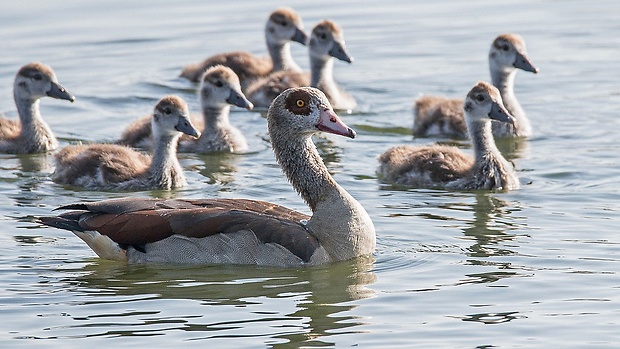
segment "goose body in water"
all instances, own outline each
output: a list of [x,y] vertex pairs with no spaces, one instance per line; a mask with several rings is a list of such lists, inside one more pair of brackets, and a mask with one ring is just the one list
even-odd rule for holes
[[270,15],[265,27],[265,37],[270,57],[258,57],[248,52],[240,51],[223,53],[212,56],[202,62],[188,65],[183,70],[180,76],[194,82],[199,82],[204,72],[210,67],[217,65],[228,66],[238,75],[244,90],[250,83],[258,78],[266,76],[272,72],[283,71],[301,71],[300,67],[296,64],[291,55],[290,42],[293,41],[306,45],[307,37],[303,29],[303,24],[300,16],[292,8],[279,8]]
[[314,27],[309,42],[310,73],[283,71],[272,74],[251,84],[248,88],[246,94],[248,98],[256,107],[267,108],[273,99],[286,89],[293,87],[311,86],[319,89],[325,93],[331,104],[336,110],[353,110],[357,105],[356,100],[336,83],[333,76],[333,57],[352,64],[353,60],[346,48],[342,29],[335,22],[325,19]]
[[[247,141],[241,131],[232,125],[229,120],[231,104],[250,110],[254,107],[247,99],[241,90],[240,83],[237,76],[230,68],[223,66],[215,66],[208,69],[203,76],[198,94],[202,111],[201,116],[191,114],[192,123],[202,132],[199,138],[188,135],[181,135],[178,152],[208,153],[215,152],[245,152],[248,148]],[[146,148],[152,145],[151,116],[146,116],[135,121],[126,128],[117,144]]]
[[495,144],[491,128],[491,120],[510,123],[514,122],[514,118],[508,112],[503,105],[500,93],[495,87],[487,83],[479,82],[468,94],[464,103],[465,118],[474,150],[474,158],[464,154],[459,148],[439,145],[429,146],[399,146],[391,148],[379,157],[379,164],[378,173],[387,182],[416,187],[443,188],[461,190],[493,189],[502,190],[519,189],[519,181],[513,166],[501,154]]
[[[497,137],[526,137],[531,135],[531,127],[530,122],[514,94],[514,82],[516,74],[519,69],[537,74],[538,70],[530,61],[527,55],[525,43],[521,36],[513,34],[504,34],[497,37],[492,43],[489,54],[489,65],[492,83],[499,90],[506,108],[515,119],[515,123],[492,122],[493,134]],[[467,138],[468,134],[467,127],[462,108],[464,102],[459,99],[453,99],[442,96],[427,95],[417,99],[414,106],[414,119],[413,134],[420,137],[429,136],[447,136],[457,138]]]
[[60,150],[55,156],[56,169],[51,178],[57,183],[83,187],[88,189],[117,190],[144,190],[163,189],[168,190],[182,187],[187,184],[176,154],[178,139],[182,133],[197,137],[199,133],[190,122],[187,105],[181,98],[174,96],[166,96],[159,101],[155,107],[152,119],[152,126],[155,137],[153,151],[153,155],[149,156],[122,145],[110,144],[104,144],[70,145]]
[[100,257],[132,263],[252,264],[285,267],[295,267],[341,261],[373,253],[375,246],[375,231],[373,223],[362,205],[333,179],[321,159],[311,137],[321,131],[351,138],[355,138],[355,132],[344,124],[334,112],[324,94],[313,88],[288,89],[274,100],[267,114],[269,133],[276,159],[291,184],[313,211],[311,216],[268,202],[243,199],[209,199],[199,200],[136,198],[116,199],[63,206],[59,209],[72,210],[55,217],[41,217],[38,222],[55,227],[72,231],[86,242]]
[[48,125],[43,119],[40,113],[39,103],[41,98],[46,96],[73,102],[76,98],[60,85],[54,72],[49,66],[36,62],[25,65],[17,72],[14,82],[14,98],[19,116],[19,120],[0,118],[0,153],[41,153],[55,150],[58,146],[58,141]]

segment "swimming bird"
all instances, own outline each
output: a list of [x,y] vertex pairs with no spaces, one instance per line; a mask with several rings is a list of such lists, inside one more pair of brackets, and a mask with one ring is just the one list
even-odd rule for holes
[[463,106],[471,140],[473,145],[474,154],[473,158],[465,154],[456,147],[438,145],[430,146],[412,146],[406,145],[393,147],[380,155],[378,172],[385,181],[397,184],[418,187],[436,187],[461,190],[491,189],[504,190],[519,189],[519,180],[513,167],[501,154],[495,144],[491,128],[491,119],[511,123],[515,121],[503,105],[501,96],[497,88],[485,82],[479,82],[468,93]]
[[328,20],[323,20],[314,27],[309,42],[310,73],[290,72],[281,71],[258,80],[249,86],[246,92],[247,97],[256,107],[267,108],[273,99],[283,91],[292,87],[310,86],[318,88],[325,93],[331,104],[336,110],[353,110],[357,104],[354,98],[340,87],[335,81],[333,75],[333,57],[352,64],[353,60],[346,48],[342,29],[335,22]]
[[36,62],[27,64],[20,68],[15,77],[13,90],[14,94],[14,99],[19,117],[19,121],[0,117],[0,153],[39,153],[52,151],[58,147],[58,141],[48,125],[42,118],[39,107],[40,98],[47,96],[53,98],[74,101],[75,97],[59,84],[56,76],[52,68],[42,63]]
[[[239,80],[236,74],[228,67],[218,65],[208,69],[202,77],[198,95],[202,110],[202,116],[191,114],[192,124],[201,130],[201,136],[197,139],[191,136],[181,136],[178,152],[206,153],[215,152],[242,152],[248,149],[247,141],[241,132],[237,128],[230,124],[229,117],[231,104],[250,110],[254,107],[246,98],[241,89]],[[117,143],[137,147],[149,147],[152,143],[152,136],[150,124],[151,116],[146,116],[135,121],[126,128]]]
[[[492,122],[493,134],[497,137],[526,137],[531,135],[531,127],[530,122],[514,94],[514,81],[518,69],[538,74],[539,69],[534,66],[528,57],[524,40],[521,36],[514,34],[501,34],[492,43],[489,54],[489,65],[492,84],[499,89],[506,109],[516,118],[514,124],[498,122]],[[458,138],[467,138],[468,132],[462,109],[463,101],[459,99],[452,99],[442,96],[429,96],[418,97],[414,105],[414,118],[413,135],[422,137],[427,136],[441,135]]]
[[58,209],[71,210],[54,217],[39,217],[39,222],[53,227],[70,230],[85,241],[99,257],[133,263],[248,264],[287,267],[296,267],[334,262],[371,254],[375,247],[375,231],[373,223],[363,206],[334,180],[323,163],[311,137],[319,131],[354,138],[356,133],[344,124],[333,110],[324,94],[317,89],[306,87],[287,90],[275,99],[267,113],[268,129],[275,157],[289,181],[310,207],[311,216],[268,202],[244,199],[175,199],[127,198],[66,205]]
[[224,65],[230,67],[239,77],[243,90],[256,79],[277,71],[301,71],[301,69],[293,59],[291,54],[290,43],[292,41],[306,45],[307,37],[304,31],[301,17],[292,9],[284,7],[275,10],[269,17],[265,26],[265,37],[270,58],[264,57],[258,57],[248,52],[242,51],[229,52],[214,55],[201,62],[188,65],[183,68],[180,76],[194,82],[199,82],[202,75],[208,68],[217,65]]
[[56,169],[52,176],[54,182],[82,187],[89,189],[116,190],[144,190],[163,189],[168,190],[182,187],[187,184],[176,154],[178,139],[182,133],[196,137],[200,134],[191,123],[187,105],[182,99],[176,96],[170,95],[163,98],[156,104],[152,117],[152,123],[153,133],[155,137],[152,157],[136,151],[128,147],[114,144],[91,144],[70,145],[60,150],[55,156]]

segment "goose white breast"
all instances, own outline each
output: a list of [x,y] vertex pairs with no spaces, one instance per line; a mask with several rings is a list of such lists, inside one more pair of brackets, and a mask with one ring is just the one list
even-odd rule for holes
[[10,119],[0,118],[0,153],[36,153],[52,151],[58,147],[58,142],[48,125],[41,116],[39,106],[40,98],[47,96],[53,98],[74,101],[75,97],[68,92],[64,87],[60,85],[54,72],[50,67],[42,63],[34,62],[24,66],[17,72],[14,82],[14,99],[19,117],[19,121]]
[[312,212],[310,216],[268,202],[239,199],[173,200],[130,198],[69,205],[60,208],[72,210],[55,217],[42,217],[38,220],[44,224],[72,231],[86,242],[100,257],[134,263],[211,263],[251,264],[287,267],[323,264],[371,254],[375,246],[375,232],[373,224],[365,209],[330,176],[311,139],[312,135],[321,131],[353,138],[356,133],[346,126],[334,112],[324,94],[313,88],[289,89],[275,99],[267,114],[269,133],[276,159],[290,182],[308,204]]
[[55,182],[92,189],[119,190],[174,189],[186,185],[185,177],[176,155],[178,138],[182,132],[198,138],[199,133],[191,123],[186,103],[181,98],[174,96],[166,96],[159,101],[155,107],[152,119],[153,133],[155,137],[152,158],[125,146],[112,144],[71,145],[64,148],[55,155],[56,168],[52,178]]
[[[230,68],[218,65],[208,69],[202,77],[198,95],[202,111],[201,115],[191,114],[192,123],[201,131],[201,136],[197,139],[191,136],[185,135],[181,136],[178,152],[208,153],[213,152],[241,152],[246,151],[248,147],[246,139],[240,131],[230,123],[229,118],[231,104],[250,110],[254,107],[247,99],[241,90],[240,83],[237,76]],[[152,143],[152,138],[150,122],[151,116],[146,116],[135,121],[124,130],[118,143],[135,147],[150,147]]]
[[294,41],[306,45],[307,37],[303,29],[303,24],[300,16],[292,8],[279,8],[270,15],[265,26],[265,36],[270,58],[257,57],[248,52],[238,51],[218,54],[210,57],[202,62],[188,65],[181,72],[180,76],[194,82],[199,82],[202,75],[208,68],[217,65],[229,66],[239,77],[244,90],[250,83],[256,79],[277,71],[302,71],[293,59],[290,50],[290,42]]
[[[537,73],[538,69],[532,64],[527,55],[525,43],[520,36],[513,34],[502,34],[493,41],[489,54],[489,68],[493,85],[498,88],[507,109],[515,118],[515,124],[495,122],[492,123],[493,134],[497,137],[526,137],[531,135],[531,128],[529,120],[519,103],[514,93],[514,80],[518,69],[530,72]],[[414,122],[413,131],[414,135],[423,137],[437,135],[458,138],[466,138],[468,134],[462,108],[462,100],[430,95],[418,98],[414,105]]]
[[501,154],[495,144],[491,129],[491,119],[503,122],[513,123],[514,119],[503,105],[500,93],[495,87],[487,83],[479,82],[468,94],[464,103],[465,116],[474,150],[474,158],[467,156],[459,148],[439,145],[431,146],[398,146],[390,149],[379,157],[380,164],[378,171],[381,177],[388,182],[417,187],[439,187],[451,189],[466,190],[487,189],[510,190],[519,188],[519,182],[514,168]]
[[273,99],[286,89],[293,87],[310,86],[315,87],[324,92],[334,108],[340,110],[353,110],[357,105],[355,99],[341,88],[335,81],[333,75],[333,57],[352,64],[353,60],[346,48],[342,29],[335,22],[325,19],[314,27],[309,42],[310,73],[291,72],[283,71],[272,74],[251,84],[247,90],[248,99],[257,107],[264,108],[268,107]]

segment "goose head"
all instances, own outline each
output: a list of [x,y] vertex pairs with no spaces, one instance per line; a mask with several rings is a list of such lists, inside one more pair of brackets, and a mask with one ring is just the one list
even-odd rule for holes
[[502,98],[498,89],[489,83],[483,82],[479,82],[468,93],[464,102],[464,109],[468,122],[484,122],[491,119],[514,124],[515,119],[506,109],[503,104]]
[[525,43],[521,36],[514,34],[502,34],[496,38],[491,46],[489,54],[489,62],[491,70],[499,71],[508,73],[517,69],[521,69],[530,72],[536,73],[540,70],[532,64],[527,55]]
[[288,135],[304,135],[308,137],[321,131],[351,138],[355,138],[356,134],[354,130],[345,125],[334,111],[324,93],[318,89],[310,87],[300,87],[287,89],[275,98],[270,107],[267,115],[269,131],[272,136],[276,134],[285,133]]
[[271,44],[284,44],[290,41],[294,41],[306,45],[307,40],[307,36],[303,28],[303,24],[300,16],[293,10],[289,8],[279,8],[271,14],[266,24],[265,33],[267,42]]
[[199,90],[199,98],[203,108],[219,108],[224,107],[230,104],[250,110],[253,109],[253,105],[245,96],[241,90],[240,80],[233,70],[224,66],[218,65],[208,69],[204,74],[202,78]]
[[16,99],[33,101],[46,96],[58,99],[68,100],[72,103],[76,98],[68,92],[64,87],[60,85],[54,72],[50,67],[41,63],[35,62],[23,66],[16,74],[14,85],[14,93]]
[[152,121],[151,123],[153,131],[153,135],[156,137],[161,137],[172,138],[179,137],[182,132],[186,134],[197,138],[200,136],[200,132],[194,127],[190,120],[190,114],[187,104],[179,97],[173,95],[169,95],[162,98],[155,106]]
[[354,58],[350,56],[346,48],[342,29],[335,23],[329,20],[324,20],[317,24],[314,28],[311,35],[309,44],[311,57],[322,60],[326,60],[333,57],[352,64]]

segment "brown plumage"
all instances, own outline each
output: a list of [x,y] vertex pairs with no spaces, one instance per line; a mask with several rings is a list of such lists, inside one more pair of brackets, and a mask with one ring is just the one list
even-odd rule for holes
[[[514,80],[518,69],[530,72],[537,73],[538,69],[530,61],[527,55],[524,39],[515,34],[502,34],[495,38],[491,46],[488,58],[492,84],[499,89],[505,107],[515,118],[515,124],[508,123],[492,122],[493,134],[497,137],[525,137],[531,135],[531,128],[529,120],[520,105],[514,93]],[[453,99],[440,96],[422,96],[415,101],[413,110],[414,114],[413,134],[418,137],[433,136],[446,136],[456,138],[468,138],[468,132],[462,108],[463,99]]]
[[42,119],[39,108],[39,99],[46,96],[59,99],[74,101],[75,97],[66,91],[59,83],[53,70],[49,66],[36,62],[27,64],[20,69],[15,76],[13,92],[15,102],[19,116],[19,121],[10,119],[0,118],[0,153],[36,153],[52,151],[58,147],[58,141],[46,122]]
[[439,145],[429,146],[399,146],[389,149],[379,157],[379,163],[378,174],[387,182],[416,187],[436,187],[461,190],[492,189],[509,190],[519,188],[519,183],[516,173],[511,164],[507,162],[496,147],[491,130],[491,119],[510,123],[515,121],[504,107],[498,90],[490,84],[481,82],[472,88],[464,102],[465,117],[474,149],[474,157],[466,155],[459,148]]
[[55,182],[92,189],[119,190],[172,189],[181,187],[186,184],[185,178],[176,156],[177,143],[181,132],[197,137],[199,133],[193,126],[189,120],[187,106],[183,100],[175,96],[166,96],[160,100],[155,107],[152,119],[152,125],[155,136],[154,148],[152,157],[145,155],[125,146],[109,144],[69,145],[55,154],[56,168],[52,178]]
[[275,204],[247,199],[213,199],[197,200],[137,198],[117,199],[63,206],[59,209],[72,210],[55,217],[41,217],[38,222],[57,228],[71,230],[88,244],[100,257],[134,263],[211,263],[251,264],[290,267],[320,264],[348,259],[372,253],[375,245],[374,227],[366,211],[329,175],[311,139],[312,134],[322,131],[353,138],[356,133],[341,122],[329,104],[324,94],[312,87],[286,91],[275,100],[267,115],[270,135],[276,159],[293,186],[309,204],[313,214],[309,216]]
[[285,70],[300,71],[299,66],[293,61],[290,51],[290,41],[295,41],[305,45],[307,37],[303,30],[303,24],[300,16],[293,10],[289,8],[279,8],[270,15],[265,27],[265,37],[270,57],[258,57],[248,52],[238,51],[218,54],[210,57],[202,62],[185,66],[180,76],[194,82],[199,82],[202,75],[208,68],[218,65],[228,66],[239,76],[243,90],[255,79],[266,76],[272,72]]

